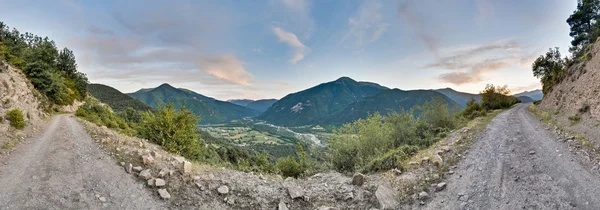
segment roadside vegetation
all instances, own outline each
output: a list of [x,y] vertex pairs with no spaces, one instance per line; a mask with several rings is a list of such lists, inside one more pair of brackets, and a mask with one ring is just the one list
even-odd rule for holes
[[[427,148],[441,139],[445,138],[448,133],[467,124],[467,122],[481,116],[493,110],[509,108],[520,101],[510,94],[507,87],[488,85],[481,93],[483,100],[479,103],[471,100],[465,110],[459,112],[452,109],[440,99],[435,98],[420,106],[415,107],[407,111],[393,112],[387,115],[382,115],[375,113],[364,119],[360,119],[352,123],[348,123],[336,130],[330,142],[328,155],[330,163],[335,170],[342,172],[352,172],[359,171],[365,173],[387,170],[397,168],[402,170],[404,161],[410,158],[420,150]],[[422,115],[415,117],[414,111],[420,111]]]
[[23,72],[36,88],[54,104],[63,105],[71,104],[75,100],[83,100],[87,95],[87,87],[88,81],[85,74],[77,71],[77,65],[73,52],[67,48],[61,50],[57,49],[55,43],[47,37],[41,37],[28,33],[22,33],[15,29],[10,30],[10,28],[2,22],[0,22],[0,59],[7,61],[10,64],[22,70]]
[[17,129],[22,129],[25,127],[26,123],[21,109],[16,108],[8,111],[6,117],[8,121],[9,121],[11,126]]

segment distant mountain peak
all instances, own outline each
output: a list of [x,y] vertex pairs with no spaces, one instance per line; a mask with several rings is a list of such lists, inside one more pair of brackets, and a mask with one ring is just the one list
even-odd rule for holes
[[355,82],[357,81],[349,77],[345,76],[341,77],[334,81],[346,81]]
[[174,89],[176,88],[171,85],[167,83],[164,83],[160,85],[156,88],[174,88]]

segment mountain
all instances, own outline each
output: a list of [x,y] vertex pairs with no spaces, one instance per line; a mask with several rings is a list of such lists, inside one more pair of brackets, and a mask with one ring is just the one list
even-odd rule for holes
[[473,94],[469,93],[459,92],[450,88],[443,88],[445,89],[441,89],[433,90],[440,93],[446,96],[458,104],[463,108],[464,108],[466,107],[466,103],[472,98],[474,98],[477,102],[481,101],[481,95],[477,94]]
[[250,103],[254,102],[254,100],[246,99],[231,99],[226,101],[237,105],[243,106],[247,106]]
[[538,89],[537,90],[527,91],[515,94],[514,95],[515,97],[526,96],[530,98],[535,101],[540,100],[544,97],[542,90]]
[[[366,118],[368,114],[378,112],[381,114],[386,114],[392,111],[400,112],[402,110],[409,110],[417,105],[421,105],[426,102],[438,97],[448,104],[451,109],[459,107],[459,104],[441,93],[431,90],[412,90],[406,91],[398,89],[389,89],[375,95],[364,98],[347,106],[343,109],[329,116],[324,122],[324,124],[333,124],[340,125],[345,123],[352,122],[360,118]],[[417,110],[415,114],[419,114]]]
[[276,99],[260,99],[262,100],[257,100],[249,103],[246,105],[244,106],[253,109],[262,113],[264,112],[275,103],[279,100]]
[[531,98],[527,96],[518,96],[520,97],[516,97],[523,103],[528,103],[533,102],[536,101]]
[[334,81],[320,84],[314,87],[296,93],[290,94],[281,99],[272,105],[265,113],[262,114],[257,118],[274,124],[286,126],[294,126],[314,124],[320,123],[331,115],[343,109],[349,104],[353,103],[361,99],[380,93],[388,88],[374,83],[364,82],[359,82],[347,77],[343,77]]
[[165,83],[155,88],[149,90],[145,89],[129,94],[128,95],[141,101],[153,107],[157,107],[160,103],[173,102],[178,107],[184,105],[194,113],[200,116],[201,119],[200,124],[210,124],[230,122],[231,120],[258,115],[260,113],[255,110],[224,101],[220,101],[197,93],[193,91],[181,88],[179,89]]
[[89,84],[87,87],[89,93],[93,96],[98,99],[103,103],[107,104],[115,111],[122,111],[130,107],[131,107],[137,110],[143,111],[152,110],[152,107],[149,106],[140,101],[133,98],[109,86],[101,84]]

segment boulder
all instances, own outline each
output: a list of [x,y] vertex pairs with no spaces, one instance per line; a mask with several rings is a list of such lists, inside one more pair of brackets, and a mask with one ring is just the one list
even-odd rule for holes
[[224,194],[228,194],[229,193],[229,189],[226,185],[222,185],[224,186],[221,186],[217,189],[218,193],[224,195]]
[[364,175],[360,173],[355,173],[353,176],[352,180],[352,184],[358,186],[362,186],[364,184],[365,180],[365,175]]
[[291,198],[291,199],[302,198],[304,195],[304,190],[301,188],[295,185],[291,185],[287,187],[288,192]]
[[131,173],[133,168],[132,164],[130,163],[131,164],[126,164],[125,163],[124,168],[127,173]]
[[388,209],[397,209],[399,205],[399,202],[398,197],[395,192],[391,189],[383,185],[379,185],[376,190],[375,195],[380,205],[380,208],[385,210]]
[[188,161],[183,161],[181,164],[181,169],[183,174],[187,174],[191,173],[192,169],[192,166],[190,162]]
[[148,180],[152,178],[151,169],[148,169],[141,171],[139,175],[139,177],[143,179]]
[[278,205],[278,210],[289,210],[286,205],[283,201],[280,201]]
[[156,181],[153,177],[151,180],[150,178],[147,182],[148,186],[157,186],[155,185]]
[[156,179],[155,180],[155,186],[157,187],[161,187],[166,185],[166,181],[163,179],[158,178]]
[[171,197],[171,196],[166,189],[158,189],[159,196],[163,199],[170,199]]

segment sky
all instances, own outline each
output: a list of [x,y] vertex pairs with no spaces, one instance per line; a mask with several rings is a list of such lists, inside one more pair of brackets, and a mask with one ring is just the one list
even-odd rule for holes
[[0,21],[23,32],[30,32],[53,39],[60,48],[66,47],[74,51],[80,71],[86,73],[91,82],[106,84],[126,93],[167,83],[222,100],[243,98],[252,99],[276,98],[345,76],[361,81],[371,81],[391,88],[410,89],[432,89],[449,87],[463,92],[478,93],[486,84],[507,85],[514,92],[541,88],[539,80],[532,76],[531,63],[551,47],[559,47],[565,56],[571,39],[566,20],[576,7],[576,0],[349,0],[268,0],[244,1],[222,0],[173,0],[169,1],[151,0],[81,0],[0,0]]

